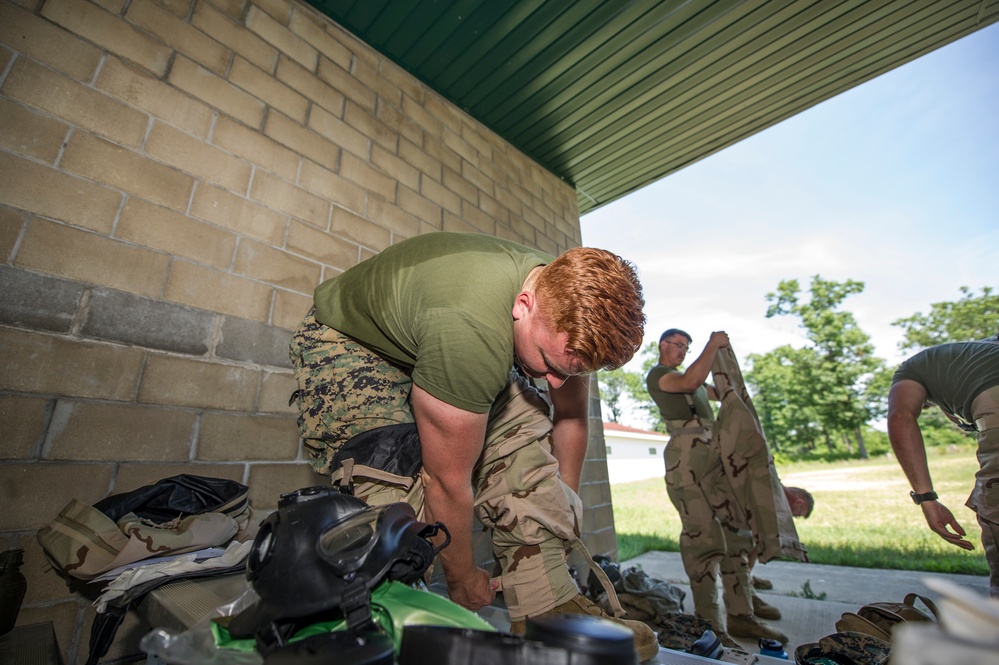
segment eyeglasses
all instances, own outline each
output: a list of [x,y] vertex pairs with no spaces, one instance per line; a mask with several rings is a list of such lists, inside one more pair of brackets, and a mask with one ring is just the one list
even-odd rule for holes
[[688,346],[678,342],[666,341],[666,343],[676,346],[679,349],[686,355],[690,352]]

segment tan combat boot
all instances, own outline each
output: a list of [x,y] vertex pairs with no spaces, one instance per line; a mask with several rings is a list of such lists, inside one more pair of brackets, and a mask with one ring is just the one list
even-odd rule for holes
[[776,640],[786,645],[788,641],[788,636],[782,632],[768,625],[752,614],[727,616],[727,631],[732,637],[758,639],[763,638]]
[[754,592],[752,595],[752,602],[753,614],[760,619],[773,620],[778,620],[782,618],[782,614],[778,608],[766,602]]
[[[537,616],[550,616],[562,614],[575,614],[588,615],[608,620],[623,626],[633,632],[636,651],[640,662],[648,661],[659,653],[659,645],[655,633],[645,624],[639,621],[620,619],[610,616],[594,603],[581,594],[577,594],[567,602]],[[510,634],[521,635],[526,632],[526,620],[519,620],[511,623]]]

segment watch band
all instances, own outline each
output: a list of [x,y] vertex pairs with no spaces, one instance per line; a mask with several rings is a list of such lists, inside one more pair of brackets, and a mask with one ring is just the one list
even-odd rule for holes
[[925,501],[934,501],[938,499],[938,495],[935,491],[931,491],[924,493],[918,494],[913,491],[910,491],[910,495],[913,501],[917,505]]

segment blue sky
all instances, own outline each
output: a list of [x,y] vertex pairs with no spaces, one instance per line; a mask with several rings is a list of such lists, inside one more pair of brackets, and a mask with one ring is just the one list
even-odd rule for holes
[[797,278],[806,290],[813,274],[838,281],[853,279],[865,282],[865,293],[847,299],[844,306],[872,338],[880,355],[894,365],[907,355],[896,348],[902,332],[890,322],[917,312],[928,312],[931,303],[959,299],[959,287],[999,286],[999,25],[992,25],[846,92],[581,218],[583,245],[608,248],[637,264],[646,293],[646,343],[668,327],[682,327],[694,336],[693,349],[698,353],[712,330],[727,330],[738,357],[767,351],[785,343],[804,344],[796,318],[765,319],[766,296],[782,279]]

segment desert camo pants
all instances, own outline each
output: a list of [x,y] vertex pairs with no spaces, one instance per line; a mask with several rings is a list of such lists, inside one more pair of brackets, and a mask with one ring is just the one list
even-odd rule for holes
[[696,615],[709,621],[719,630],[724,623],[718,596],[718,583],[720,578],[725,608],[728,614],[741,615],[752,613],[750,578],[750,554],[755,544],[744,513],[740,508],[724,470],[716,439],[712,435],[712,423],[695,419],[687,421],[668,421],[671,437],[665,450],[666,482],[668,496],[680,515],[682,527],[680,538],[681,559],[689,578]]
[[[579,592],[565,562],[568,549],[579,546],[582,503],[574,491],[562,482],[551,447],[550,403],[528,380],[512,370],[510,379],[490,410],[484,450],[473,472],[475,516],[491,531],[493,553],[501,569],[504,599],[513,621],[540,614],[569,600]],[[313,468],[321,474],[337,474],[331,463],[334,454],[351,437],[377,427],[414,422],[410,399],[412,384],[409,374],[341,333],[317,322],[311,312],[294,335],[290,351],[298,387],[295,396],[300,414],[298,421],[300,433],[311,454]],[[423,481],[408,483],[375,478],[356,486],[355,495],[372,504],[407,501],[423,516]]]
[[977,396],[971,405],[976,424],[979,430],[977,456],[981,468],[976,474],[976,484],[966,505],[976,512],[978,522],[982,530],[982,543],[990,573],[990,597],[999,598],[999,385],[985,391]]

